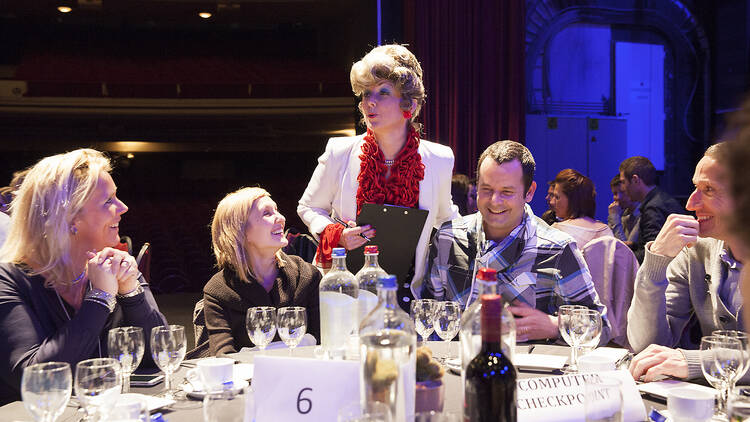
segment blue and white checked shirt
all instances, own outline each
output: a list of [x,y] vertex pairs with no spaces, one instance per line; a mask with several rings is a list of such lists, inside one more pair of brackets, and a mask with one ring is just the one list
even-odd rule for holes
[[606,317],[606,307],[600,302],[585,261],[574,240],[567,234],[551,227],[534,215],[529,205],[525,205],[523,221],[506,238],[499,242],[485,239],[480,212],[445,222],[432,237],[427,270],[422,297],[433,297],[438,300],[456,300],[464,306],[475,298],[478,286],[473,285],[477,268],[489,267],[498,271],[498,290],[509,303],[517,299],[550,315],[554,315],[561,304],[576,304],[599,310],[603,318],[602,345],[607,343],[610,333],[610,325]]

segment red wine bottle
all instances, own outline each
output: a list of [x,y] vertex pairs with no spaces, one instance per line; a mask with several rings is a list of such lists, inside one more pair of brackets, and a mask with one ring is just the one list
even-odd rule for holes
[[496,294],[486,294],[481,297],[482,304],[481,313],[481,325],[482,347],[478,355],[472,359],[466,370],[465,379],[464,422],[513,422],[517,421],[516,386],[517,372],[510,359],[502,350],[501,339],[501,323],[503,304],[501,296]]

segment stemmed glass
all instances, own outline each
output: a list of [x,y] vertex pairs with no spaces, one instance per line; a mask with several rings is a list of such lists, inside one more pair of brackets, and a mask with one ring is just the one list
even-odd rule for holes
[[246,317],[246,329],[251,340],[260,350],[262,353],[266,347],[272,340],[276,334],[277,326],[277,317],[275,308],[267,306],[253,307],[248,309]]
[[75,374],[75,393],[86,414],[85,421],[100,421],[104,419],[115,404],[120,394],[122,387],[122,381],[120,364],[116,359],[108,358],[95,358],[81,361],[76,365]]
[[[742,362],[743,366],[739,369],[735,382],[743,377],[750,367],[750,351],[748,348],[749,344],[748,335],[745,331],[731,330],[715,330],[711,333],[715,336],[735,338],[740,341],[743,350],[742,357]],[[734,385],[730,386],[730,391],[734,390]]]
[[701,368],[705,377],[710,384],[720,392],[720,396],[717,402],[716,414],[721,418],[725,418],[726,414],[726,408],[730,386],[734,384],[741,375],[740,371],[744,366],[743,361],[746,353],[742,345],[741,341],[736,338],[721,336],[704,336],[701,340],[700,348],[701,364]]
[[306,332],[307,324],[306,309],[303,307],[283,307],[278,309],[277,313],[278,323],[278,331],[282,340],[289,348],[290,357],[294,348],[298,346]]
[[572,355],[574,359],[572,363],[572,368],[569,366],[565,373],[573,373],[577,372],[578,348],[585,344],[598,344],[601,335],[602,327],[601,313],[597,310],[585,308],[575,308],[569,317],[568,322],[568,331],[574,351]]
[[142,359],[145,347],[144,342],[143,329],[140,327],[119,327],[109,330],[108,337],[108,352],[110,357],[118,360],[121,366],[123,382],[122,393],[128,393],[130,388],[130,376],[138,367]]
[[242,394],[229,390],[219,392],[207,393],[203,399],[203,420],[206,422],[243,422],[246,415],[246,400],[251,400],[250,394]]
[[70,398],[72,389],[72,376],[70,364],[62,362],[47,362],[28,366],[24,368],[21,383],[21,394],[24,406],[37,422],[54,422],[62,413]]
[[573,315],[573,311],[577,309],[584,310],[589,308],[579,305],[561,305],[558,309],[558,327],[562,338],[571,348],[571,355],[569,360],[569,364],[565,372],[573,373],[577,372],[577,357],[578,352],[577,347],[573,343],[570,333],[570,328],[571,316]]
[[451,357],[450,350],[450,341],[457,335],[460,325],[460,318],[461,312],[459,303],[452,301],[441,301],[436,304],[434,319],[434,328],[439,337],[447,343],[447,349],[446,356],[441,360],[444,362]]
[[157,365],[165,374],[165,383],[164,398],[173,399],[172,379],[172,374],[178,369],[184,358],[186,351],[186,345],[184,327],[180,325],[167,325],[152,328],[150,342],[152,356],[154,361]]
[[425,343],[434,330],[434,316],[437,305],[437,301],[433,299],[418,299],[413,301],[412,301],[410,310],[411,314],[415,321],[415,329],[420,336],[423,342]]

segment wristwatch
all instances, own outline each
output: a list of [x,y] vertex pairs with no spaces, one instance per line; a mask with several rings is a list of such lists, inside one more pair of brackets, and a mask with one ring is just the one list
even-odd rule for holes
[[117,294],[116,298],[119,299],[127,298],[135,296],[140,294],[144,292],[144,291],[143,287],[139,283],[134,289],[127,293],[123,294]]
[[116,304],[116,300],[115,296],[109,293],[97,288],[93,288],[86,293],[84,300],[87,300],[97,302],[107,307],[111,313],[114,309]]

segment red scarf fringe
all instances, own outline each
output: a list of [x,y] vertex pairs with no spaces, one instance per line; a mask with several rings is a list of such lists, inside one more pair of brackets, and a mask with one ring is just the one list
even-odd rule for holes
[[361,164],[358,180],[359,185],[356,196],[357,214],[359,214],[363,203],[385,204],[409,207],[417,207],[419,199],[419,182],[424,179],[424,167],[418,149],[420,140],[416,130],[411,127],[406,143],[395,159],[393,164],[390,168],[390,178],[385,179],[387,168],[384,156],[375,139],[373,132],[369,128],[364,138],[364,142],[361,148],[362,152],[360,156]]

